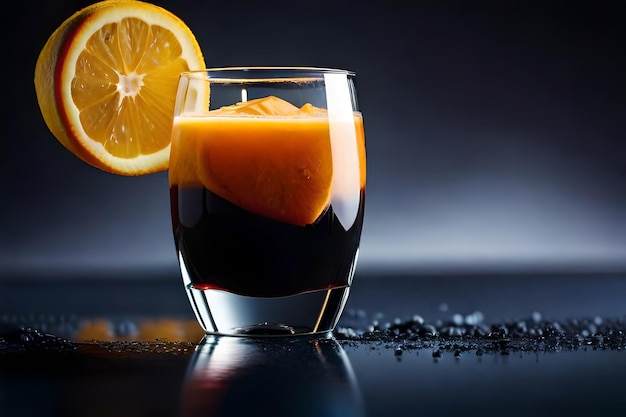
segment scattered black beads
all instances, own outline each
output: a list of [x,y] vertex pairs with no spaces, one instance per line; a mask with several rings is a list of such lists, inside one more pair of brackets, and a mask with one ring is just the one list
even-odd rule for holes
[[[513,352],[554,352],[572,350],[626,350],[626,318],[605,318],[597,316],[590,318],[575,318],[557,321],[545,319],[539,312],[534,312],[526,318],[489,323],[480,311],[469,314],[451,314],[447,320],[426,321],[421,315],[416,314],[406,319],[397,318],[388,322],[383,320],[384,316],[381,312],[370,316],[362,310],[345,312],[342,324],[349,323],[338,327],[334,332],[335,339],[344,343],[367,344],[393,350],[395,356],[399,359],[406,351],[424,349],[432,350],[433,358],[440,358],[443,352],[450,352],[457,358],[461,358],[465,352],[474,351],[477,356],[492,353],[507,355]],[[71,340],[77,329],[79,320],[74,317],[29,317],[1,316],[0,321],[0,354],[21,351],[70,351],[84,346]],[[103,346],[106,350],[143,351],[159,350],[170,351],[186,351],[193,348],[191,342],[178,346],[146,344],[131,341]],[[136,331],[136,324],[129,320],[112,323],[117,335],[133,335]]]
[[77,344],[66,339],[42,332],[40,330],[31,328],[23,328],[1,333],[0,338],[0,354],[4,353],[25,352],[63,352],[72,351],[76,349]]
[[403,350],[412,349],[433,349],[433,358],[440,358],[443,351],[452,352],[456,358],[460,358],[464,352],[473,351],[479,356],[488,353],[508,354],[523,351],[554,351],[591,349],[612,350],[626,350],[626,318],[609,319],[600,317],[571,319],[562,321],[546,320],[538,311],[523,319],[488,323],[481,312],[476,312],[466,315],[452,314],[448,320],[440,320],[430,323],[418,314],[404,320],[398,318],[381,325],[382,313],[376,313],[371,321],[363,320],[368,316],[363,311],[355,312],[348,311],[343,321],[353,325],[336,328],[335,336],[339,341],[381,344],[387,347],[395,346],[395,354],[399,355],[397,346],[402,346]]

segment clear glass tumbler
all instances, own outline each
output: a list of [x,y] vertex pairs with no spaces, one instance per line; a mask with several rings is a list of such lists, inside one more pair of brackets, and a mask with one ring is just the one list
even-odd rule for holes
[[173,232],[183,281],[192,307],[200,324],[207,333],[234,335],[274,335],[322,333],[332,331],[346,302],[356,266],[363,222],[366,168],[363,120],[358,108],[353,73],[344,70],[313,68],[252,67],[211,69],[181,74],[174,115],[169,176]]

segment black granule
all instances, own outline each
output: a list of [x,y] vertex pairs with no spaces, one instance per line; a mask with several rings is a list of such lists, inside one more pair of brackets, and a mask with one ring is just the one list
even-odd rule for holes
[[[509,354],[513,352],[553,352],[571,350],[626,350],[626,318],[610,319],[598,317],[588,318],[579,318],[557,321],[544,319],[540,313],[534,312],[529,317],[517,320],[488,323],[482,313],[476,312],[465,316],[458,314],[452,315],[449,320],[440,320],[430,323],[418,315],[405,320],[396,319],[382,327],[379,322],[380,314],[374,316],[378,318],[370,322],[364,321],[361,313],[351,326],[338,327],[334,333],[337,340],[347,343],[366,343],[388,347],[395,346],[403,346],[403,350],[414,349],[433,349],[433,357],[440,357],[442,352],[452,352],[458,359],[464,352],[473,351],[479,356],[488,353]],[[348,312],[344,322],[349,322],[357,317]]]

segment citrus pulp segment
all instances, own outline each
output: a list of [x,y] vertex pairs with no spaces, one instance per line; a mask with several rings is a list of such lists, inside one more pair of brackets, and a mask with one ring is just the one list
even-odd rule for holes
[[172,158],[170,162],[170,184],[182,187],[203,187],[243,209],[249,212],[293,225],[302,226],[313,223],[328,209],[333,175],[333,167],[328,118],[323,109],[313,111],[310,105],[304,110],[274,96],[270,96],[221,108],[202,115],[190,113],[175,117],[172,138]]

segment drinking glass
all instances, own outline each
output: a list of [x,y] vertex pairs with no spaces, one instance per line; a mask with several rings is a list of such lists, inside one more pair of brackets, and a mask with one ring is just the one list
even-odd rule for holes
[[206,333],[229,335],[280,335],[325,333],[334,329],[346,302],[355,271],[363,222],[366,170],[363,120],[357,105],[354,72],[335,69],[280,67],[211,68],[180,74],[173,125],[169,177],[173,234],[185,290],[198,321]]

